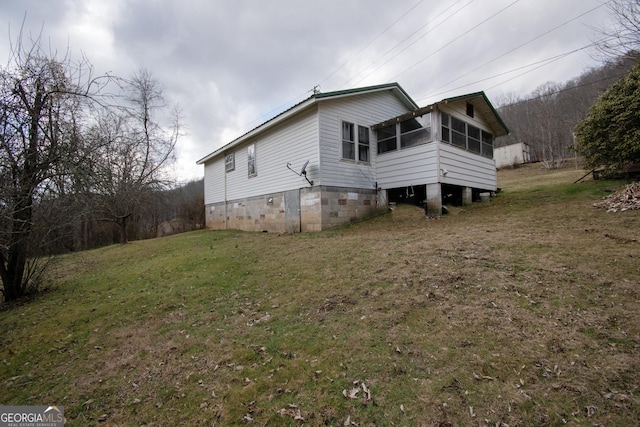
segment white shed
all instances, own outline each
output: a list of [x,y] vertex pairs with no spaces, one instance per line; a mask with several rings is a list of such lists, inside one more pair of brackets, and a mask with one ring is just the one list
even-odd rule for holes
[[528,144],[521,142],[495,148],[494,155],[495,162],[498,169],[504,167],[518,165],[528,163],[531,161],[530,156],[530,152]]

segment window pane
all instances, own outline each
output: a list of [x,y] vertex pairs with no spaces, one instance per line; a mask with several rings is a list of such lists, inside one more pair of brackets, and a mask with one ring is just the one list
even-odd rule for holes
[[362,126],[358,126],[358,160],[364,162],[369,162],[369,147],[370,143],[369,138],[369,128]]
[[407,120],[400,123],[400,131],[401,133],[405,133],[418,129],[422,128],[422,126],[420,122],[414,118]]
[[427,142],[432,141],[431,128],[431,114],[429,113],[419,117],[409,119],[400,123],[401,139],[401,148],[405,148]]
[[355,153],[354,124],[347,122],[342,122],[342,158],[344,159],[355,160]]
[[474,116],[474,108],[473,104],[469,103],[467,103],[466,106],[466,113],[468,116],[473,118]]
[[485,143],[493,145],[493,135],[483,130],[482,133],[482,141]]
[[489,158],[493,158],[493,146],[489,144],[483,143],[482,144],[482,155]]
[[466,134],[466,123],[454,117],[451,117],[451,128],[456,131],[463,134]]
[[343,122],[342,125],[342,137],[343,141],[354,141],[353,123]]
[[256,174],[256,166],[255,149],[255,145],[251,144],[253,145],[248,146],[248,175],[251,176],[255,176]]
[[397,150],[397,144],[395,136],[394,138],[381,141],[378,142],[378,152],[379,154],[391,151]]
[[364,162],[369,162],[369,146],[367,145],[359,145],[359,155],[358,160]]
[[369,130],[368,128],[363,126],[359,126],[358,129],[358,140],[359,144],[363,145],[369,145]]
[[480,141],[475,139],[469,138],[468,141],[468,150],[478,153],[480,153],[481,148],[480,145]]
[[465,135],[455,131],[452,131],[452,143],[457,146],[461,147],[466,148],[466,137]]
[[377,134],[378,138],[379,141],[385,139],[387,139],[393,137],[395,138],[396,134],[396,125],[394,124],[377,130]]
[[444,126],[449,127],[450,123],[450,116],[446,113],[442,112],[441,115],[441,124]]
[[401,135],[401,147],[404,148],[409,147],[423,143],[432,141],[431,134],[431,128],[423,128],[419,130]]
[[478,153],[480,153],[481,148],[480,145],[480,129],[471,125],[467,125],[468,138],[467,145],[468,150]]
[[450,133],[450,131],[448,127],[442,126],[442,141],[451,142]]
[[396,150],[397,149],[396,134],[396,125],[394,124],[377,130],[378,144],[378,153],[383,153]]
[[345,159],[355,160],[355,145],[353,142],[343,141],[342,146],[342,157]]
[[235,157],[233,152],[232,154],[230,154],[225,157],[225,169],[227,172],[232,171],[235,169]]

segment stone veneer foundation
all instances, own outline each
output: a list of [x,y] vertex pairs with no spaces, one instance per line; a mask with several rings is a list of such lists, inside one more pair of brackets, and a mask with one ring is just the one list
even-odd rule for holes
[[[375,190],[335,187],[317,186],[281,193],[277,193],[211,204],[205,207],[207,229],[235,229],[247,231],[264,231],[285,233],[319,231],[328,229],[372,216],[381,210],[387,209],[386,193],[383,191],[377,194]],[[285,211],[288,205],[292,212]]]

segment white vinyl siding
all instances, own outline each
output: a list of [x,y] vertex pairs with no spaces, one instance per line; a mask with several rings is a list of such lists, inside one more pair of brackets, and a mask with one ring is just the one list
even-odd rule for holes
[[208,162],[204,167],[204,201],[205,205],[220,201],[224,201],[225,175],[229,174],[225,170],[225,156],[219,156],[216,161]]
[[377,166],[377,175],[378,185],[384,189],[395,188],[414,185],[418,185],[438,182],[438,169],[437,144],[425,144],[417,146],[386,153],[378,157]]
[[476,153],[470,152],[445,143],[440,143],[440,168],[448,171],[446,175],[440,179],[442,183],[471,187],[486,190],[493,191],[497,190],[496,172],[494,160],[482,156]]
[[[439,182],[447,184],[477,188],[495,191],[497,186],[494,160],[463,150],[446,143],[437,142],[418,146],[386,154],[378,158],[377,167],[377,176],[378,184],[384,189],[404,187],[414,185],[430,184]],[[443,169],[448,170],[446,175],[440,174]]]
[[[226,184],[224,170],[224,155],[219,156],[205,164],[205,203],[209,204],[218,202],[236,200],[256,196],[301,188],[309,185],[303,177],[298,176],[286,167],[289,162],[293,169],[300,168],[308,159],[307,174],[310,180],[315,180],[318,172],[318,131],[315,107],[293,117],[253,139],[232,149],[235,155],[235,170],[226,174]],[[248,148],[252,143],[255,147],[257,175],[249,177]],[[212,187],[209,192],[206,187]],[[215,166],[219,163],[221,167]]]
[[357,132],[358,126],[366,127],[369,131],[370,147],[375,145],[375,133],[370,130],[370,126],[392,117],[405,113],[410,110],[394,95],[388,91],[372,93],[326,101],[320,104],[319,111],[320,155],[320,179],[313,184],[340,187],[375,188],[376,178],[375,168],[376,160],[375,149],[369,149],[369,162],[357,162],[342,160],[342,122],[354,123]]

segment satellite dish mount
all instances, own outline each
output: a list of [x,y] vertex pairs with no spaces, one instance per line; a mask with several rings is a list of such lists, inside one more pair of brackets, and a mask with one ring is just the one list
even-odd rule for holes
[[309,160],[307,160],[302,167],[300,172],[296,172],[295,170],[291,168],[291,163],[287,163],[287,168],[289,169],[299,176],[303,176],[312,187],[313,185],[313,181],[308,179],[306,172],[306,169],[309,162]]

